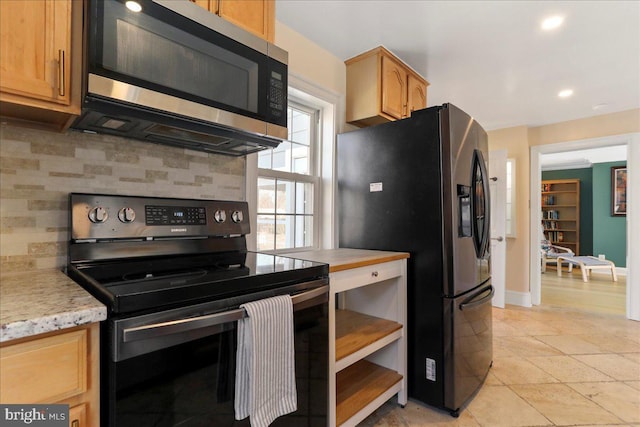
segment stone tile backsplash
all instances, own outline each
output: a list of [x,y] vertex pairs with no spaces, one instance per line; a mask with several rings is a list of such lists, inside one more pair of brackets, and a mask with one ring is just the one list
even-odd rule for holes
[[244,200],[245,170],[245,159],[199,152],[111,136],[86,134],[78,132],[57,133],[2,124],[0,128],[0,268],[2,272],[60,268],[66,264],[68,233],[68,193],[75,192],[228,200]]

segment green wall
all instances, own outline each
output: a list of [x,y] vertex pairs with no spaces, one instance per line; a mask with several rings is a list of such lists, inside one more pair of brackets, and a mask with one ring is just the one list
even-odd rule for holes
[[611,216],[611,166],[626,166],[626,162],[610,162],[593,164],[593,255],[604,254],[606,258],[612,261],[619,267],[626,267],[626,216]]
[[542,172],[542,180],[559,179],[580,179],[580,255],[595,255],[604,254],[606,258],[612,261],[619,267],[626,267],[626,217],[614,217],[610,215],[611,192],[611,166],[626,166],[626,162],[595,163],[591,168],[550,171]]
[[571,179],[580,179],[580,234],[579,232],[580,246],[579,255],[593,255],[593,226],[594,222],[593,217],[593,194],[592,187],[593,185],[592,168],[581,168],[579,169],[555,170],[542,172],[542,180]]

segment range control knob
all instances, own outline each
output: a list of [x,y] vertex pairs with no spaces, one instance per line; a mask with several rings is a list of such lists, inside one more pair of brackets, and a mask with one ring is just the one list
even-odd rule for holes
[[237,210],[232,213],[232,221],[235,223],[239,223],[243,221],[243,215],[242,211],[237,211]]
[[102,223],[106,222],[108,218],[108,214],[107,210],[103,207],[102,206],[98,206],[93,208],[89,211],[89,212],[88,216],[91,222],[94,223]]
[[221,223],[225,222],[226,218],[226,212],[223,210],[217,210],[214,214],[214,219],[217,223]]
[[118,213],[118,217],[121,222],[125,223],[129,223],[134,221],[136,216],[134,209],[133,209],[129,207],[125,207],[121,209],[120,209]]

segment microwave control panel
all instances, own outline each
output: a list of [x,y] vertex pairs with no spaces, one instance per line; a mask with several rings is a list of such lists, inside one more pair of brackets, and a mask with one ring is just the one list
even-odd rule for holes
[[281,74],[272,70],[270,78],[269,105],[271,112],[271,114],[277,117],[282,115],[284,111],[286,99],[285,90],[282,74]]

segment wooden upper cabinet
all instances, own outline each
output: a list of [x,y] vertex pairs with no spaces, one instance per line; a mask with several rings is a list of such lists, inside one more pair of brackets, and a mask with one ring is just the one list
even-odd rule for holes
[[71,15],[71,5],[70,1],[46,0],[27,1],[21,0],[1,0],[0,5],[1,34],[0,55],[0,87],[3,92],[69,105],[70,63],[71,41],[70,37]]
[[400,119],[404,117],[405,111],[407,92],[406,88],[407,84],[406,72],[403,66],[388,56],[382,55],[382,80],[381,84],[382,92],[382,112],[387,114],[396,119]]
[[347,79],[346,120],[350,123],[360,126],[368,126],[409,117],[412,111],[426,107],[428,82],[385,48],[381,46],[346,61]]
[[79,54],[82,45],[81,34],[82,2],[67,0],[0,0],[0,112],[5,118],[42,123],[60,129],[66,128],[80,111],[80,84],[81,56],[73,53],[71,48],[76,48]]
[[218,15],[224,19],[274,44],[275,36],[275,0],[190,0],[210,11]]
[[415,110],[426,108],[426,104],[427,100],[426,93],[427,86],[423,79],[418,78],[412,74],[408,74],[407,92],[408,96],[407,100],[408,116]]

